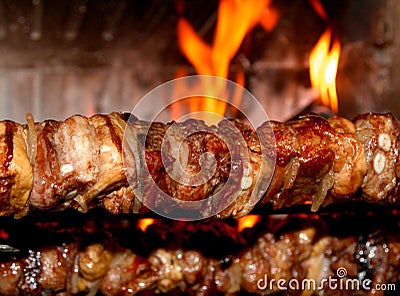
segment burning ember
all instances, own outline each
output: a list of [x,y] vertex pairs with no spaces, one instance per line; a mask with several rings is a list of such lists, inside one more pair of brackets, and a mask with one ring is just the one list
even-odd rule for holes
[[141,229],[144,233],[146,231],[147,227],[154,223],[155,221],[155,219],[151,218],[142,218],[137,221],[137,227]]
[[7,232],[2,229],[0,229],[0,239],[8,239],[9,236]]
[[336,78],[341,47],[338,38],[335,38],[332,29],[328,28],[321,36],[311,52],[309,57],[310,71],[310,76],[312,87],[318,92],[322,104],[329,107],[333,113],[338,113],[338,101],[336,89]]
[[238,219],[237,222],[237,230],[240,232],[244,230],[246,228],[251,228],[255,225],[260,221],[261,221],[261,216],[259,215],[247,215],[243,217]]

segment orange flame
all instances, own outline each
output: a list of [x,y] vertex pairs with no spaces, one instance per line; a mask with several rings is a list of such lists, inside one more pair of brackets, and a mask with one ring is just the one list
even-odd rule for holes
[[237,228],[239,232],[243,231],[246,228],[251,228],[261,220],[261,216],[259,215],[254,215],[250,214],[238,219],[237,222]]
[[247,32],[255,26],[261,19],[262,13],[269,3],[269,0],[220,0],[218,12],[218,18],[212,51],[211,59],[214,71],[214,75],[226,78],[228,75],[228,71],[230,60],[232,59],[239,48]]
[[321,0],[308,0],[311,6],[317,15],[323,20],[327,21],[328,19],[328,17],[324,7],[320,1]]
[[[197,33],[192,26],[185,18],[181,17],[178,21],[177,26],[178,44],[182,52],[195,69],[196,73],[202,75],[210,75],[224,78],[228,78],[229,66],[232,59],[237,52],[246,34],[258,23],[266,30],[272,30],[279,18],[279,14],[275,9],[270,7],[271,0],[220,0],[218,10],[218,15],[214,37],[212,45],[208,45]],[[193,111],[207,111],[224,116],[227,103],[208,98],[201,98],[202,102],[190,108]],[[212,86],[212,88],[218,88],[212,93],[223,94],[225,87],[224,85]],[[244,78],[237,82],[244,82]]]
[[[329,106],[334,113],[338,113],[338,102],[336,88],[336,78],[341,47],[338,39],[334,39],[332,43],[332,31],[329,27],[321,36],[316,44],[311,51],[309,59],[310,69],[310,78],[312,87],[318,91],[323,105]],[[331,42],[332,46],[330,47]]]
[[[170,105],[171,119],[175,121],[185,114],[185,108],[184,104],[178,103],[174,103]],[[172,97],[175,98],[179,98],[180,96],[180,91],[184,92],[186,86],[181,80],[177,80],[175,87],[173,89],[173,93]],[[187,70],[185,66],[179,66],[175,74],[175,78],[181,78],[187,75]]]
[[141,229],[144,233],[146,231],[147,227],[154,223],[155,221],[155,219],[151,218],[142,218],[137,221],[137,227]]
[[193,66],[198,74],[203,75],[213,75],[212,67],[210,59],[211,54],[211,50],[210,46],[205,43],[198,35],[190,23],[184,18],[180,18],[177,24],[178,44],[182,52]]

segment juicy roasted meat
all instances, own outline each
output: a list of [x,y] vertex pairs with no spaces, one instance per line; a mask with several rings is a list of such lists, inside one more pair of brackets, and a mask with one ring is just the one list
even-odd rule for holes
[[0,123],[0,208],[0,215],[8,215],[22,212],[29,198],[33,183],[33,178],[32,167],[28,157],[25,141],[26,136],[24,130],[21,125],[8,121],[4,121]]
[[[95,295],[144,295],[150,295],[162,293],[169,295],[237,295],[242,292],[258,295],[267,295],[283,292],[294,295],[383,295],[384,291],[373,289],[384,284],[389,291],[399,287],[393,284],[400,279],[400,238],[397,227],[387,230],[365,229],[357,235],[338,232],[336,223],[330,225],[320,218],[293,217],[275,225],[271,223],[252,230],[253,236],[246,239],[247,246],[243,250],[231,253],[226,248],[217,258],[200,249],[181,245],[185,240],[192,241],[197,233],[189,230],[199,225],[211,231],[219,231],[212,225],[174,222],[166,233],[156,227],[163,227],[162,221],[152,229],[161,235],[171,236],[178,230],[182,242],[167,246],[160,246],[147,250],[145,254],[135,248],[142,243],[143,236],[134,237],[132,248],[120,245],[121,238],[113,232],[93,242],[86,242],[76,239],[43,246],[44,242],[34,248],[26,248],[19,253],[0,254],[0,295],[37,295],[72,295],[76,294]],[[230,230],[221,232],[217,240],[224,240],[221,236],[228,235],[233,239],[244,234]],[[186,239],[182,239],[182,229],[187,227],[190,234],[186,233]],[[331,285],[336,282],[337,286]]]
[[399,145],[400,125],[391,114],[368,114],[359,116],[352,122],[339,116],[328,119],[313,115],[284,123],[268,122],[255,130],[240,122],[224,120],[216,126],[207,126],[204,122],[192,119],[181,123],[148,123],[135,119],[127,120],[123,114],[112,113],[108,115],[96,115],[90,118],[74,115],[64,121],[50,120],[35,124],[31,116],[27,116],[27,126],[3,120],[0,124],[0,215],[24,216],[30,208],[44,210],[58,210],[71,207],[83,212],[98,205],[113,213],[143,212],[149,208],[164,208],[171,210],[190,201],[190,210],[199,211],[199,219],[215,212],[218,218],[243,216],[250,212],[256,204],[271,204],[276,208],[297,204],[312,203],[311,210],[316,211],[322,205],[340,201],[359,200],[381,203],[398,203],[400,194],[400,164]]
[[323,201],[328,189],[333,186],[332,169],[335,154],[332,148],[333,136],[333,130],[327,121],[319,117],[310,117],[289,122],[285,124],[279,123],[273,123],[272,126],[276,141],[276,152],[277,162],[272,183],[267,193],[264,197],[264,201],[272,201],[275,207],[280,209],[284,204],[288,206],[299,203],[312,199],[314,209],[317,209]]
[[355,126],[354,124],[346,119],[338,117],[333,117],[327,120],[331,126],[335,131],[332,143],[332,148],[335,153],[335,157],[332,170],[333,170],[333,180],[334,182],[331,191],[333,196],[350,196],[356,193],[364,181],[363,180],[367,170],[367,164],[362,143],[357,137]]
[[357,136],[364,147],[366,160],[370,169],[367,171],[362,184],[362,190],[367,198],[373,200],[378,201],[386,199],[390,193],[397,184],[397,179],[400,175],[399,150],[400,127],[396,119],[389,115],[379,116],[375,114],[365,114],[357,117],[355,123]]

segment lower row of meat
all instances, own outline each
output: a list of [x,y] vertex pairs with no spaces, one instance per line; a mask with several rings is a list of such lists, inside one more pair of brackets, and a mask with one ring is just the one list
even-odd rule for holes
[[[275,222],[276,226],[270,226],[250,231],[259,234],[253,239],[247,239],[247,247],[237,252],[230,252],[226,250],[224,255],[215,256],[200,249],[175,246],[161,246],[150,248],[148,255],[119,243],[118,238],[110,233],[100,240],[83,243],[85,239],[79,238],[69,241],[50,244],[36,242],[37,247],[21,250],[17,253],[0,253],[0,295],[69,295],[74,294],[97,295],[150,295],[164,293],[171,295],[236,295],[246,293],[265,295],[280,293],[288,295],[383,295],[387,291],[394,291],[400,288],[397,282],[400,275],[400,233],[386,230],[367,232],[360,234],[328,233],[319,219],[303,218],[292,221],[290,228],[286,222]],[[214,223],[208,224],[202,221],[202,226],[179,222],[166,233],[152,226],[162,238],[176,231],[181,231],[178,237],[182,238],[182,228],[187,228],[188,233],[206,227],[208,231],[225,235],[235,233],[226,223],[222,224],[225,229],[221,230]],[[215,243],[215,248],[220,253],[222,245],[217,243],[220,238],[202,243],[203,248]],[[137,245],[141,241],[134,236]],[[159,227],[165,225],[161,220]]]
[[223,120],[216,126],[208,126],[201,120],[189,120],[179,123],[149,123],[118,113],[106,115],[95,115],[89,118],[75,114],[64,121],[49,120],[36,123],[28,114],[26,126],[10,121],[0,121],[0,215],[24,216],[30,209],[55,210],[74,208],[84,212],[95,206],[100,206],[112,213],[142,212],[151,209],[163,208],[165,213],[189,201],[190,209],[199,211],[199,219],[214,213],[220,218],[245,216],[258,204],[272,204],[275,209],[296,204],[312,203],[311,210],[316,211],[319,207],[333,202],[359,200],[377,203],[399,204],[400,194],[400,124],[391,114],[370,114],[360,115],[353,121],[338,117],[326,119],[312,115],[284,123],[267,122],[255,130],[242,122]]

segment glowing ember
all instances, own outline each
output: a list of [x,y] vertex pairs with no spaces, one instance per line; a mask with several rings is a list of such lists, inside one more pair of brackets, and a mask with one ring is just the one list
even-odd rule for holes
[[155,221],[155,219],[151,218],[142,218],[137,221],[137,227],[141,229],[144,233],[146,231],[147,227],[154,223]]
[[246,228],[251,228],[261,220],[261,216],[259,215],[247,215],[243,217],[238,219],[237,222],[237,228],[239,232],[243,231]]
[[[178,20],[177,27],[178,43],[182,52],[195,69],[198,74],[216,76],[224,78],[228,78],[229,66],[232,59],[237,52],[245,36],[256,24],[260,24],[264,29],[270,31],[275,25],[280,16],[277,11],[270,7],[271,0],[220,0],[218,11],[218,15],[214,37],[212,45],[208,45],[197,33],[188,21],[182,17]],[[198,98],[202,103],[195,103],[190,108],[190,112],[201,111],[206,111],[224,116],[226,108],[225,102],[209,98]],[[225,90],[225,86],[221,85],[217,86],[213,85],[214,92],[218,98]],[[241,94],[235,94],[233,104],[237,104],[237,101]],[[244,78],[237,81],[239,85],[244,86]],[[244,75],[237,75],[241,79]]]
[[338,102],[336,88],[336,78],[341,47],[337,37],[332,42],[332,31],[329,27],[321,36],[317,43],[311,51],[309,60],[310,68],[310,76],[312,87],[318,91],[323,105],[329,106],[334,113],[337,113],[338,109]]
[[0,239],[8,239],[9,236],[7,232],[2,229],[0,229]]

